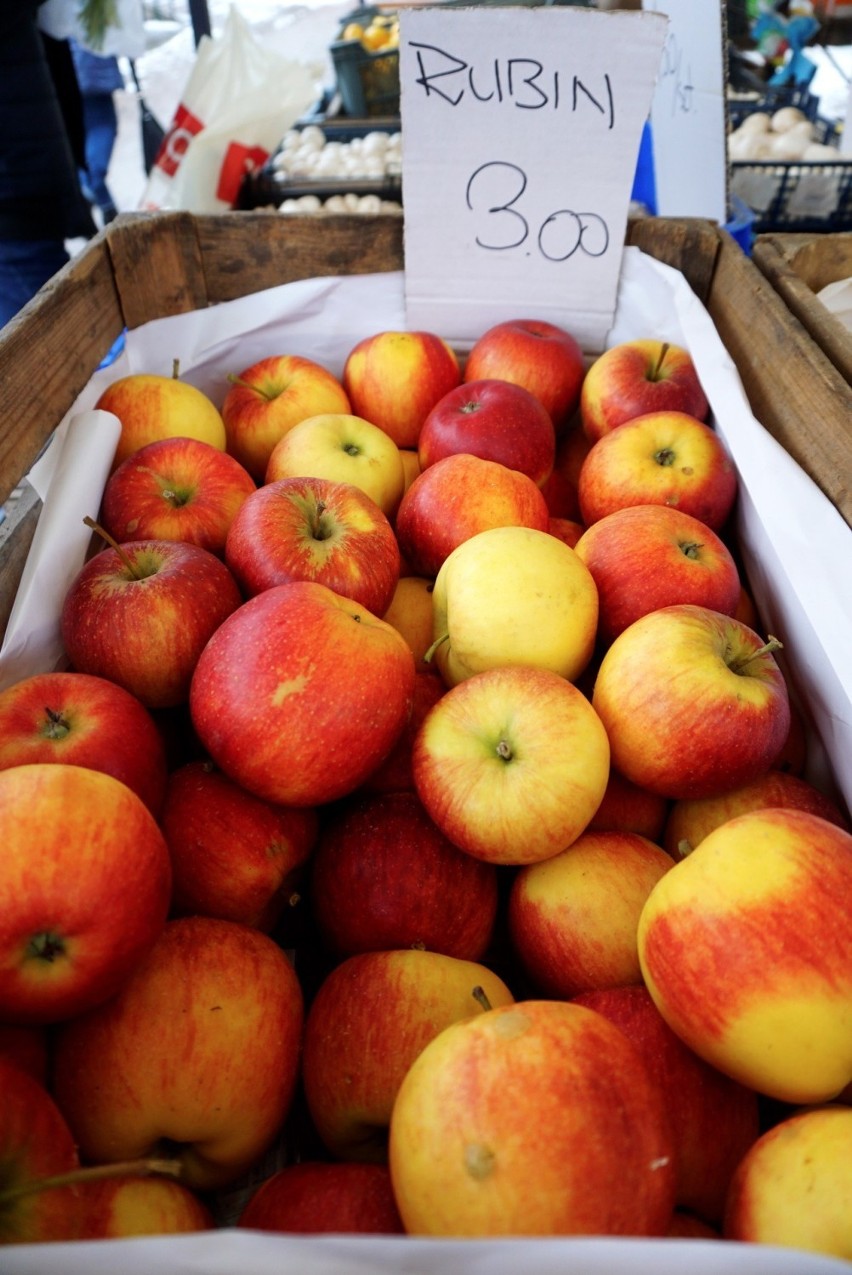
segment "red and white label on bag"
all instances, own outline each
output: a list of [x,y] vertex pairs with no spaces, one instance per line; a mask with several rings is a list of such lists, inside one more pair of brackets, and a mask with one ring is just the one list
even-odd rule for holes
[[259,146],[249,146],[232,140],[227,147],[221,167],[216,192],[216,198],[231,205],[235,203],[245,176],[261,169],[271,153]]
[[162,143],[155,159],[155,165],[160,168],[170,177],[174,177],[192,138],[204,128],[204,122],[192,113],[182,102],[177,108],[171,126]]

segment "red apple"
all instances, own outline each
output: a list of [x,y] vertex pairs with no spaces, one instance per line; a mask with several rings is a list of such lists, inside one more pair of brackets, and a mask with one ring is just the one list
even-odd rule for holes
[[160,824],[170,851],[173,871],[172,909],[174,913],[218,916],[270,932],[277,924],[301,880],[318,833],[318,814],[310,808],[292,809],[259,799],[205,762],[191,762],[170,773]]
[[417,574],[435,578],[444,561],[456,546],[477,533],[492,527],[509,525],[531,527],[541,531],[549,531],[549,516],[545,499],[533,480],[519,470],[507,468],[504,464],[467,453],[458,453],[443,458],[425,468],[406,491],[396,515],[395,528],[401,552]]
[[662,846],[662,839],[670,804],[667,799],[641,788],[624,777],[615,768],[611,767],[606,789],[600,805],[587,826],[587,831],[608,831],[636,833]]
[[469,352],[465,366],[464,378],[467,382],[496,378],[522,386],[537,397],[548,410],[557,434],[564,433],[579,402],[581,386],[585,375],[585,364],[581,346],[574,336],[560,326],[538,319],[518,319],[498,323],[480,336]]
[[588,369],[581,391],[580,408],[583,430],[593,442],[627,421],[650,412],[683,412],[704,421],[709,413],[709,406],[689,351],[676,345],[651,339],[638,339],[619,344],[601,354]]
[[349,352],[344,365],[343,382],[354,412],[384,430],[401,448],[416,449],[422,424],[432,407],[449,391],[460,383],[461,373],[457,357],[451,347],[439,336],[426,332],[381,331],[363,339]]
[[239,1227],[278,1233],[403,1234],[403,1227],[394,1198],[388,1167],[381,1164],[345,1162],[304,1161],[284,1167],[257,1188],[243,1209],[237,1223]]
[[114,995],[157,940],[165,923],[170,898],[171,872],[166,843],[150,811],[126,785],[104,773],[77,766],[50,763],[25,765],[0,771],[0,822],[5,830],[0,885],[0,1021],[15,1023],[48,1023],[78,1015]]
[[588,1235],[663,1236],[670,1222],[674,1198],[674,1147],[661,1095],[639,1051],[618,1028],[593,1011],[566,1002],[527,1000],[491,1010],[446,1028],[421,1050],[399,1087],[390,1125],[389,1162],[397,1203],[408,1234],[466,1237]]
[[215,918],[189,917],[170,921],[149,955],[109,1003],[66,1024],[55,1040],[54,1093],[86,1160],[106,1163],[135,1159],[166,1143],[180,1162],[180,1181],[190,1189],[213,1190],[235,1181],[271,1147],[289,1110],[296,1082],[303,1021],[303,995],[289,960],[271,938],[250,927]]
[[573,1002],[600,1013],[623,1031],[644,1056],[650,1073],[659,1084],[674,1138],[676,1175],[675,1204],[697,1215],[706,1223],[721,1224],[729,1184],[739,1162],[759,1136],[759,1114],[757,1094],[705,1063],[678,1038],[661,1016],[645,986],[633,985],[583,992]]
[[66,592],[61,614],[61,634],[66,652],[74,670],[109,679],[132,693],[147,707],[166,707],[185,702],[196,661],[212,633],[243,601],[236,582],[226,565],[212,553],[196,545],[165,541],[135,541],[103,550],[85,563]]
[[653,793],[673,799],[715,796],[756,778],[769,769],[784,743],[790,723],[789,698],[784,678],[771,652],[778,643],[764,643],[758,635],[732,618],[706,608],[680,604],[648,613],[624,630],[606,651],[597,672],[592,703],[609,737],[613,765],[630,781]]
[[405,470],[400,450],[388,434],[363,418],[345,413],[327,413],[307,418],[291,428],[279,441],[270,455],[264,482],[270,483],[286,477],[315,477],[354,485],[364,491],[389,518],[393,517],[402,496],[405,485]]
[[550,517],[548,528],[549,533],[561,540],[571,548],[575,548],[586,528],[581,523],[562,518]]
[[82,1216],[80,1239],[117,1239],[148,1235],[168,1235],[192,1233],[214,1229],[215,1224],[212,1212],[197,1195],[179,1182],[164,1176],[135,1176],[130,1175],[83,1183],[78,1186]]
[[248,597],[280,584],[314,580],[381,616],[390,604],[400,575],[400,553],[392,526],[377,504],[357,486],[311,477],[291,477],[265,484],[247,499],[232,522],[225,546],[225,560]]
[[313,914],[325,947],[337,958],[375,950],[417,947],[472,961],[481,959],[489,945],[497,915],[498,889],[496,868],[459,851],[432,822],[414,791],[350,797],[338,806],[323,827],[311,865],[310,894]]
[[334,800],[356,789],[388,755],[405,728],[412,702],[415,673],[413,653],[397,629],[319,583],[302,582],[277,586],[244,603],[212,636],[197,664],[190,691],[190,708],[197,735],[222,772],[261,798],[286,805],[313,806]]
[[688,603],[733,616],[740,596],[740,574],[729,550],[716,533],[696,519],[678,509],[660,505],[639,505],[614,511],[587,528],[574,546],[593,576],[599,595],[599,637],[607,644],[639,617],[665,606]]
[[350,413],[350,402],[344,388],[333,374],[314,360],[296,355],[284,354],[263,358],[229,379],[232,383],[221,405],[228,451],[250,474],[256,482],[263,483],[272,449],[291,428],[306,418],[326,413]]
[[558,438],[553,468],[549,477],[541,486],[542,493],[545,497],[551,516],[566,518],[573,521],[579,521],[581,517],[577,487],[580,469],[592,445],[580,428],[573,428]]
[[412,707],[408,720],[397,742],[383,762],[364,780],[359,790],[363,793],[385,793],[415,790],[412,763],[413,745],[421,724],[430,710],[446,692],[446,688],[440,676],[434,671],[423,672],[418,669],[415,679]]
[[485,965],[411,947],[353,955],[334,967],[322,981],[309,1007],[305,1025],[302,1070],[304,1091],[311,1119],[322,1142],[336,1159],[385,1162],[388,1127],[396,1094],[405,1074],[424,1046],[448,1024],[482,1012],[474,993],[481,987],[492,1006],[510,1003],[513,996],[503,981]]
[[527,475],[539,487],[545,482],[553,468],[556,444],[553,423],[547,410],[535,396],[521,386],[495,379],[462,383],[438,401],[424,420],[419,436],[418,454],[422,470],[448,456],[463,452],[496,462]]
[[198,439],[224,452],[226,441],[225,427],[219,411],[205,394],[194,386],[178,378],[176,363],[174,375],[168,376],[151,373],[136,373],[117,379],[102,392],[95,405],[96,409],[111,412],[121,422],[121,432],[112,464],[113,472],[131,454],[156,440],[178,436]]
[[641,982],[636,937],[638,918],[653,886],[674,865],[671,857],[650,841],[634,833],[586,831],[565,850],[546,861],[522,867],[513,880],[509,896],[507,918],[512,947],[538,993],[565,1000],[582,991]]
[[25,1071],[41,1084],[46,1086],[48,1082],[49,1060],[48,1035],[45,1027],[34,1025],[0,1024],[0,1060],[19,1067]]
[[28,676],[0,693],[0,769],[31,763],[59,762],[102,771],[127,784],[157,817],[161,807],[166,784],[166,751],[162,736],[150,712],[128,690],[107,679],[79,672],[59,671]]
[[719,436],[699,419],[680,412],[660,412],[634,418],[595,443],[583,462],[578,479],[578,495],[583,522],[588,526],[621,508],[649,504],[675,506],[717,532],[723,527],[732,509],[739,485],[735,468]]
[[256,484],[246,470],[229,454],[197,438],[172,437],[150,443],[127,457],[108,479],[104,490],[100,518],[105,529],[117,541],[157,539],[187,541],[221,556],[228,528],[237,510]]

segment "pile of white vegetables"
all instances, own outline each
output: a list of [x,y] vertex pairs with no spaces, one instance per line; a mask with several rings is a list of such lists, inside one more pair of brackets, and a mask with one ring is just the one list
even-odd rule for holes
[[731,161],[771,161],[784,162],[799,161],[814,162],[843,161],[844,157],[838,149],[819,140],[819,128],[797,107],[785,106],[772,113],[755,112],[746,116],[728,136],[728,151]]
[[284,181],[321,183],[331,188],[339,186],[342,193],[333,193],[324,198],[311,194],[285,198],[278,208],[282,213],[314,211],[375,213],[401,210],[401,204],[373,193],[359,194],[346,189],[346,184],[399,178],[401,171],[401,134],[376,130],[349,140],[329,140],[319,125],[309,125],[303,128],[288,131],[271,163],[272,171]]

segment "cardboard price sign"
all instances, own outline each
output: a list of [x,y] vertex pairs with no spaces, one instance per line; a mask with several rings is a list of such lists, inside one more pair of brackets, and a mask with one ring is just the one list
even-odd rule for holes
[[516,317],[539,318],[568,328],[588,351],[599,350],[613,319],[626,221],[642,128],[649,111],[667,27],[665,15],[628,11],[602,12],[569,7],[446,9],[439,7],[400,12],[400,64],[407,321],[410,327],[436,331],[463,349],[495,322]]

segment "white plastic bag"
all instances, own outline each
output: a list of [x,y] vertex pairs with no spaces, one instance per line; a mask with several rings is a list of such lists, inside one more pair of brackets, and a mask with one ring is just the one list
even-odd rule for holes
[[245,174],[260,169],[293,122],[309,107],[317,94],[317,69],[287,58],[262,44],[234,7],[230,9],[220,37],[203,36],[190,75],[149,177],[140,205],[143,210],[178,209],[199,213],[219,213],[233,208]]

